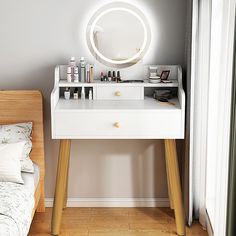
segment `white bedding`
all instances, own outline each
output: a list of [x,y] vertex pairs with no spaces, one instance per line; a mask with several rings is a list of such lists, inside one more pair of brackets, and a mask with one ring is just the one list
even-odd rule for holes
[[34,174],[28,173],[22,173],[22,177],[25,183],[24,185],[7,182],[0,182],[0,236],[27,236],[30,227],[31,221],[31,217],[32,211],[34,207],[34,193],[36,188],[39,181],[39,170],[38,166],[34,164],[34,170],[35,168]]
[[39,168],[34,162],[33,166],[34,164],[34,172],[33,174],[31,173],[22,172],[22,178],[24,182],[24,184],[28,191],[32,192],[34,194],[35,191],[38,183],[39,181],[40,175]]

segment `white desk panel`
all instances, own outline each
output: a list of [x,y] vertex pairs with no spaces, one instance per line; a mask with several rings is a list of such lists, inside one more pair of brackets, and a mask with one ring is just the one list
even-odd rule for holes
[[[177,104],[162,103],[150,98],[146,98],[145,100],[139,101],[104,101],[94,100],[90,101],[72,100],[68,100],[60,99],[56,107],[54,115],[55,117],[55,138],[78,139],[142,139],[153,139],[176,138],[183,138],[182,125],[182,113],[177,99],[172,99],[172,102]],[[118,123],[119,128],[115,127]]]

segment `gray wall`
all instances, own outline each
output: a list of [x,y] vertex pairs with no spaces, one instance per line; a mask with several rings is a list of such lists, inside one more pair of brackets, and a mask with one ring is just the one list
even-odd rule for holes
[[[58,147],[58,141],[50,139],[50,93],[53,87],[53,81],[54,65],[59,64],[65,64],[72,55],[76,57],[84,56],[92,62],[93,59],[86,45],[84,30],[87,21],[93,10],[105,3],[112,1],[92,0],[83,1],[73,0],[43,0],[39,1],[25,0],[18,1],[14,0],[0,1],[0,89],[38,89],[42,91],[44,96],[45,137],[46,159],[46,197],[52,197],[54,192]],[[69,193],[69,197],[167,197],[163,141],[122,140],[118,141],[107,140],[94,140],[90,141],[72,141]],[[179,64],[185,67],[184,60],[186,17],[186,0],[139,0],[127,2],[133,3],[142,8],[149,18],[153,32],[152,45],[143,63],[158,64]]]

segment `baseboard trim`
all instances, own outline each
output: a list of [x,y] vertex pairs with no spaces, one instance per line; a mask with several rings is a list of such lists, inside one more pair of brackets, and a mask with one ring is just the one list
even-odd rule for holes
[[[167,198],[68,198],[67,205],[67,207],[169,207],[169,199]],[[45,206],[48,207],[52,207],[53,205],[53,198],[46,198],[45,201]]]

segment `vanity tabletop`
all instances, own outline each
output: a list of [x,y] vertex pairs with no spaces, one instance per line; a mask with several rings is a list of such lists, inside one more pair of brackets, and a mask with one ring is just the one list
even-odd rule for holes
[[133,111],[137,110],[164,111],[162,110],[170,111],[174,111],[181,110],[181,107],[179,102],[177,98],[173,98],[168,101],[171,103],[165,102],[160,102],[152,98],[147,97],[143,100],[88,100],[74,100],[72,99],[68,100],[62,99],[64,98],[59,99],[55,109],[55,112],[59,112],[64,111],[66,112],[84,110],[82,111],[89,110],[87,111],[102,110],[128,110]]

